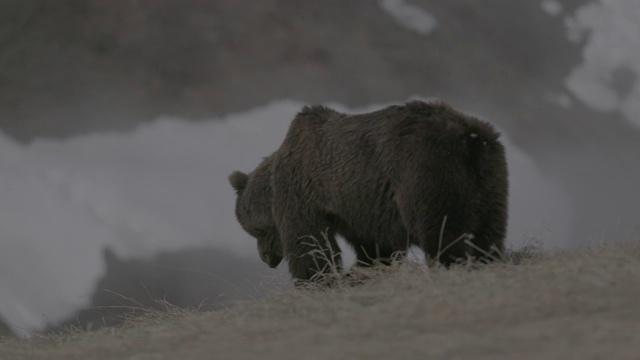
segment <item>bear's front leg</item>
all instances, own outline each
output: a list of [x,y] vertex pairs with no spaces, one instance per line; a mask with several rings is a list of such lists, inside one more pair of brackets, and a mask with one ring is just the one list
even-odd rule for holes
[[297,285],[301,285],[307,282],[318,283],[329,283],[335,280],[335,276],[341,276],[342,268],[342,262],[340,250],[335,239],[335,235],[330,229],[326,228],[322,230],[317,229],[306,233],[302,230],[297,232],[288,231],[284,231],[282,239],[283,241],[285,258],[288,262],[289,270],[292,277]]

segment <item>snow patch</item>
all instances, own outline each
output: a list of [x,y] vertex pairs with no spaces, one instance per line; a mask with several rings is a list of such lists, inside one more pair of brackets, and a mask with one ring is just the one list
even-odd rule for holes
[[[636,0],[602,0],[581,6],[572,16],[566,18],[567,36],[571,41],[578,42],[584,41],[583,62],[573,69],[564,82],[573,95],[593,109],[604,112],[619,112],[632,123],[640,127],[640,66],[640,3]],[[623,80],[629,83],[628,89],[621,91],[616,87],[619,80]],[[626,79],[616,79],[616,73],[625,73]]]
[[435,17],[423,9],[419,7],[402,0],[379,0],[378,3],[381,8],[395,20],[401,26],[420,35],[427,35],[434,31],[437,26],[437,21]]
[[159,252],[207,246],[228,251],[246,257],[256,257],[255,241],[240,228],[233,212],[235,197],[226,177],[234,170],[250,171],[267,155],[279,146],[291,121],[303,104],[291,101],[280,102],[213,121],[194,124],[174,119],[164,118],[125,134],[95,134],[64,140],[38,139],[28,146],[17,143],[0,132],[0,247],[0,315],[20,334],[42,329],[65,318],[88,303],[95,283],[104,271],[102,251],[108,245],[120,256],[150,258]]
[[551,102],[557,105],[562,108],[567,109],[571,108],[574,105],[570,96],[564,93],[550,93],[548,94],[547,95],[547,99]]
[[557,1],[551,0],[542,0],[541,5],[542,9],[548,14],[552,16],[557,16],[561,14],[563,10],[562,4]]

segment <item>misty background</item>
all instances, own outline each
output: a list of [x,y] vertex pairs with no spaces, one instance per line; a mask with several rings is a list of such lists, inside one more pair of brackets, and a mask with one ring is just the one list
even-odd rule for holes
[[212,310],[232,304],[233,300],[259,298],[275,287],[287,285],[286,269],[271,270],[259,261],[253,240],[238,226],[233,213],[234,195],[226,179],[232,170],[249,171],[278,146],[293,116],[304,104],[323,103],[345,112],[365,112],[412,98],[444,100],[459,109],[493,122],[501,131],[508,150],[511,190],[508,242],[516,248],[533,240],[548,248],[575,248],[616,241],[631,241],[640,239],[640,81],[640,4],[635,0],[483,0],[390,0],[314,1],[280,0],[257,2],[246,0],[135,1],[2,0],[0,8],[0,334],[26,335],[79,321],[86,329],[114,324],[124,308],[161,306],[154,299]]

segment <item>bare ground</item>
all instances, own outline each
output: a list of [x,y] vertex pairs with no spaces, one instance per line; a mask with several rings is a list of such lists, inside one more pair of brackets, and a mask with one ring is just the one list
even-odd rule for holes
[[370,273],[371,278],[362,285],[353,287],[342,286],[328,290],[283,290],[265,300],[243,304],[229,310],[206,313],[191,313],[175,309],[130,322],[126,327],[24,340],[6,340],[0,343],[0,359],[324,359],[502,359],[640,359],[640,243],[602,247],[583,252],[538,254],[517,264],[495,264],[472,270],[465,266],[451,270],[436,269],[428,271],[414,264],[400,264]]

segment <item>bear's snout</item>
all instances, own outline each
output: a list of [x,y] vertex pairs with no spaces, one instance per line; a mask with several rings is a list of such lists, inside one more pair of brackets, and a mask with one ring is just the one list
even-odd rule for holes
[[269,267],[274,268],[275,268],[279,265],[282,260],[282,256],[277,255],[273,254],[268,251],[261,251],[260,253],[260,257],[264,263],[266,263]]

